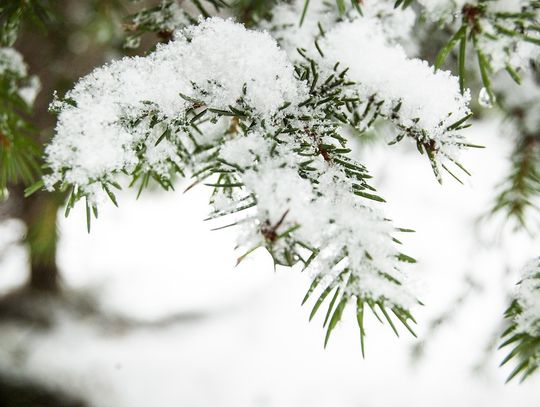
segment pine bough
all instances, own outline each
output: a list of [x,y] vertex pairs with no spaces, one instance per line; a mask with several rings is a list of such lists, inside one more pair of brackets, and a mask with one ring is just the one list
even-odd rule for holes
[[[436,174],[456,160],[458,151],[467,144],[459,133],[469,115],[467,93],[460,93],[458,79],[447,72],[436,72],[423,61],[407,58],[399,46],[376,38],[381,26],[372,19],[338,22],[310,49],[298,49],[298,57],[287,55],[268,33],[246,30],[242,25],[212,17],[177,33],[174,40],[145,57],[125,58],[98,69],[79,81],[72,91],[52,105],[59,117],[55,137],[45,150],[48,173],[44,179],[46,189],[71,189],[67,213],[80,198],[86,201],[88,222],[107,196],[117,205],[114,192],[127,176],[141,192],[153,179],[166,189],[172,189],[175,175],[188,176],[213,188],[211,218],[229,217],[226,227],[236,225],[240,230],[239,245],[244,251],[238,261],[261,246],[271,254],[276,265],[301,265],[314,279],[303,302],[315,296],[311,318],[328,299],[324,321],[327,330],[325,345],[349,302],[354,306],[364,346],[364,315],[367,308],[396,331],[393,317],[413,333],[411,309],[418,302],[403,267],[415,260],[400,251],[396,233],[410,231],[394,227],[377,205],[382,199],[370,185],[368,170],[350,156],[346,127],[366,130],[379,118],[393,123],[401,139],[411,139],[429,157]],[[358,60],[358,54],[367,56],[369,64]],[[359,35],[368,39],[359,43]]]
[[522,381],[538,369],[540,365],[540,259],[537,258],[531,261],[523,270],[522,279],[519,283],[512,302],[505,314],[509,326],[502,336],[504,341],[499,348],[509,347],[513,347],[501,364],[502,366],[511,360],[517,360],[517,364],[508,377],[507,382],[520,374]]

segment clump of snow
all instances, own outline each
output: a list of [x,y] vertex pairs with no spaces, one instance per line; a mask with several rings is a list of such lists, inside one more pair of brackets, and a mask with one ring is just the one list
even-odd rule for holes
[[[171,127],[175,119],[184,117],[191,104],[180,95],[198,100],[212,108],[227,109],[243,96],[254,112],[265,117],[274,114],[285,101],[296,101],[298,90],[292,67],[285,55],[268,34],[250,31],[230,21],[214,18],[187,29],[171,43],[159,46],[155,52],[146,57],[125,58],[98,69],[79,81],[66,96],[66,102],[56,103],[60,111],[55,137],[46,150],[47,161],[53,172],[46,179],[49,188],[62,179],[82,188],[121,171],[132,172],[139,160],[137,153],[143,144],[148,150],[144,158],[152,168],[160,167],[174,156],[171,145],[158,148],[162,154],[156,154],[154,146],[157,137],[147,137],[153,125],[147,117],[153,112]],[[183,136],[178,126],[172,133],[178,138]]]
[[284,53],[267,33],[246,30],[242,25],[219,19],[212,19],[200,25],[190,27],[183,33],[189,40],[189,53],[183,60],[184,75],[200,89],[200,97],[209,94],[204,101],[212,106],[226,108],[230,105],[234,105],[242,93],[245,84],[247,88],[246,96],[248,104],[259,114],[270,117],[285,101],[298,102],[298,89],[291,64]]
[[459,80],[449,72],[440,70],[436,72],[427,62],[419,59],[409,59],[400,45],[390,45],[385,42],[379,28],[368,20],[358,19],[351,22],[340,23],[325,36],[321,43],[325,57],[320,60],[329,67],[339,61],[343,67],[348,67],[347,77],[356,82],[355,89],[361,100],[367,101],[372,97],[382,102],[381,113],[406,129],[412,128],[419,130],[424,141],[432,140],[437,148],[450,155],[455,155],[452,151],[457,140],[455,134],[446,130],[449,126],[469,113],[470,92],[460,93]]
[[2,47],[0,50],[0,75],[5,75],[3,74],[9,73],[13,74],[19,77],[23,77],[27,75],[27,68],[25,63],[21,54],[14,49],[10,47]]
[[4,76],[8,78],[11,89],[8,90],[20,96],[28,106],[32,106],[41,86],[39,79],[35,76],[28,76],[28,68],[21,54],[13,48],[9,47],[2,47],[0,50],[0,76]]
[[18,92],[19,96],[25,101],[28,106],[32,106],[38,94],[41,89],[41,83],[37,75],[29,77],[24,85],[19,87]]

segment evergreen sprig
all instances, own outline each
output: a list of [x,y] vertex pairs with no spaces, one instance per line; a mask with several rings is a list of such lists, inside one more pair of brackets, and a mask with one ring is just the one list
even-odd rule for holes
[[504,212],[508,218],[516,221],[518,228],[529,229],[530,211],[538,211],[539,209],[535,201],[540,194],[540,138],[535,135],[526,135],[519,140],[511,156],[511,170],[509,174],[502,184],[501,189],[496,198],[495,204],[491,210],[492,214]]
[[23,20],[27,19],[39,26],[44,27],[54,19],[54,14],[53,10],[54,2],[50,0],[3,0],[0,5],[0,45],[9,46],[13,45],[17,37],[20,26]]
[[518,288],[515,297],[508,308],[505,312],[504,316],[508,324],[508,328],[503,333],[501,337],[503,341],[499,348],[513,347],[502,361],[500,365],[502,366],[511,361],[516,361],[515,366],[507,378],[507,382],[520,375],[520,382],[526,379],[537,370],[540,365],[540,315],[534,314],[538,309],[538,298],[540,295],[540,265],[538,259],[532,261],[526,268],[524,277],[518,284]]
[[470,58],[467,54],[467,47],[471,47],[478,66],[481,80],[489,99],[489,104],[494,104],[496,100],[491,79],[494,73],[494,69],[491,56],[485,48],[486,44],[493,43],[499,41],[511,40],[510,44],[506,45],[502,51],[507,54],[507,62],[504,68],[516,83],[521,84],[520,72],[521,67],[512,65],[511,56],[515,53],[520,42],[527,42],[540,46],[540,39],[538,35],[540,2],[532,0],[524,4],[519,12],[506,12],[498,10],[493,10],[489,7],[493,0],[477,0],[465,4],[460,11],[461,21],[458,28],[445,46],[441,49],[436,58],[435,67],[440,68],[453,49],[459,45],[458,62],[461,90],[465,90],[466,67]]
[[[516,325],[510,321],[510,327],[503,333],[502,337],[505,341],[499,346],[502,348],[513,346],[511,350],[501,363],[500,366],[506,365],[510,361],[516,361],[516,365],[507,378],[507,383],[519,375],[521,376],[520,381],[524,381],[537,370],[540,363],[540,337],[531,335],[526,333],[516,333]],[[507,320],[511,321],[522,313],[523,309],[515,300],[506,311],[504,315]]]
[[498,95],[501,101],[499,105],[505,114],[510,135],[514,140],[514,146],[510,155],[511,167],[509,173],[500,185],[491,214],[504,213],[507,219],[515,221],[515,229],[524,229],[534,234],[538,225],[533,224],[539,211],[538,200],[540,193],[540,122],[537,113],[540,101],[538,90],[540,77],[538,68],[533,60],[528,75],[524,77],[525,82],[519,90],[502,88]]
[[[345,15],[349,9],[353,9],[357,11],[362,14],[361,7],[363,0],[335,0],[335,7],[337,8],[339,15]],[[300,26],[302,25],[308,12],[309,7],[310,3],[310,0],[304,0],[304,7],[303,7],[300,19]]]
[[[187,4],[182,4],[177,0],[160,0],[159,4],[138,11],[126,17],[124,23],[124,28],[128,35],[126,38],[124,46],[127,48],[138,48],[140,44],[141,38],[145,33],[155,33],[161,41],[166,42],[170,40],[175,30],[179,30],[196,23],[199,16],[207,18],[225,9],[229,9],[235,6],[230,1],[218,0],[208,0],[205,2],[198,0],[190,0],[186,3],[194,7],[197,13],[188,12]],[[246,9],[249,5],[241,5]],[[249,0],[247,3],[256,3]]]
[[39,82],[35,77],[26,76],[26,68],[21,56],[14,50],[10,48],[0,48],[0,202],[7,197],[7,184],[21,181],[28,185],[33,182],[40,173],[39,163],[42,152],[39,146],[34,139],[36,130],[27,119],[31,111],[31,101],[23,97],[26,90],[33,94]]
[[143,34],[148,33],[155,33],[161,40],[166,41],[171,40],[174,29],[181,29],[188,25],[196,23],[196,18],[188,13],[185,9],[180,7],[176,0],[171,1],[163,1],[157,6],[146,8],[126,17],[124,24],[124,28],[129,34],[126,39],[125,44],[125,48],[136,48],[140,45],[140,41]]

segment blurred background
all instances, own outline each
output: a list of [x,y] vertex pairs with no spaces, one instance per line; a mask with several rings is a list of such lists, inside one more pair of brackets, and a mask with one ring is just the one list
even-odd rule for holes
[[[77,208],[65,219],[62,194],[38,193],[24,200],[22,182],[9,185],[9,197],[0,204],[0,406],[94,406],[98,407],[179,406],[311,406],[540,406],[540,377],[503,384],[511,368],[497,368],[505,353],[497,350],[503,314],[524,262],[538,254],[540,240],[524,230],[514,233],[503,217],[487,217],[500,183],[511,169],[515,140],[505,137],[504,114],[494,109],[483,112],[466,135],[469,140],[487,148],[466,153],[463,161],[472,175],[461,185],[449,178],[441,187],[433,177],[428,162],[407,144],[388,148],[383,141],[358,142],[357,153],[374,175],[374,184],[387,201],[383,209],[396,225],[417,230],[403,239],[409,253],[419,261],[413,269],[423,306],[416,310],[418,340],[403,331],[398,339],[374,318],[368,316],[366,359],[362,358],[356,318],[350,309],[324,350],[322,320],[308,321],[309,309],[299,306],[310,280],[296,269],[274,268],[270,256],[261,249],[236,268],[235,230],[210,231],[214,225],[204,221],[210,191],[198,186],[185,193],[181,181],[176,192],[145,191],[138,200],[132,190],[119,195],[120,208],[105,205],[88,235],[83,206]],[[166,40],[171,33],[143,37],[139,50],[125,50],[126,16],[140,8],[142,2],[59,0],[46,30],[31,22],[24,22],[15,45],[42,85],[30,119],[39,130],[41,142],[51,137],[55,119],[47,110],[55,89],[61,95],[79,78],[110,59],[147,51],[158,40]]]

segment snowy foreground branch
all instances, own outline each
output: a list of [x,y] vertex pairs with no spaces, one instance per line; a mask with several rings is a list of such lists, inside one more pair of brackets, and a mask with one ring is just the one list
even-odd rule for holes
[[329,301],[324,324],[328,327],[325,344],[349,302],[355,305],[363,345],[364,333],[363,317],[366,306],[395,329],[390,312],[410,330],[410,308],[417,302],[401,266],[414,260],[401,252],[394,234],[399,231],[385,217],[375,202],[383,200],[369,184],[368,170],[349,155],[345,127],[367,130],[379,118],[394,123],[398,137],[414,140],[421,151],[426,151],[437,174],[446,161],[456,162],[457,151],[466,144],[458,133],[468,115],[468,94],[461,95],[457,78],[441,71],[436,73],[424,61],[407,59],[402,49],[378,37],[379,27],[369,18],[336,24],[317,44],[291,59],[268,33],[247,30],[241,25],[214,17],[177,33],[175,40],[145,57],[125,58],[98,69],[81,80],[67,95],[52,106],[59,114],[55,137],[46,150],[49,173],[44,180],[47,188],[71,189],[67,211],[80,199],[86,198],[88,219],[107,195],[116,204],[113,192],[128,175],[141,191],[153,179],[169,190],[176,174],[195,177],[195,183],[204,182],[213,188],[211,218],[231,216],[230,224],[241,227],[240,245],[247,254],[260,247],[266,248],[278,265],[302,264],[314,278],[305,300],[317,292],[312,317],[327,297]]

